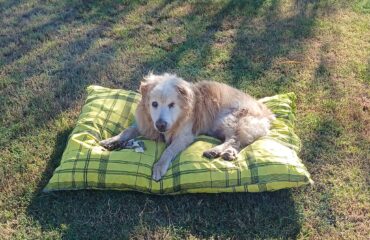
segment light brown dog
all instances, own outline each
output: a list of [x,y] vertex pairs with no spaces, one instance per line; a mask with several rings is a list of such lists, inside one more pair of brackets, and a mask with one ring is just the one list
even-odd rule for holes
[[236,158],[240,150],[254,141],[258,138],[267,134],[274,116],[267,107],[250,96],[236,89],[221,83],[206,81],[191,84],[173,74],[166,74],[160,75],[149,74],[141,84],[140,89],[142,98],[136,111],[136,126],[132,126],[116,136],[100,142],[101,145],[111,150],[140,135],[150,139],[157,140],[164,139],[168,146],[163,153],[159,161],[154,165],[152,176],[154,180],[158,181],[164,176],[172,160],[189,145],[194,141],[195,135],[204,134],[221,139],[223,143],[202,153],[206,158],[213,158],[220,157],[226,160],[232,160]]

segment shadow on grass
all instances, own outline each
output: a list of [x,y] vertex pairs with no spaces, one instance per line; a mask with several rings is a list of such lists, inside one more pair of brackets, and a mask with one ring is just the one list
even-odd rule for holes
[[331,77],[332,73],[330,67],[322,53],[321,58],[319,63],[315,70],[314,76],[310,85],[310,92],[314,93],[321,96],[323,102],[320,103],[322,107],[320,115],[314,117],[310,136],[308,139],[304,139],[303,144],[303,156],[305,160],[311,163],[320,163],[324,162],[322,158],[329,157],[340,151],[335,143],[343,134],[343,127],[338,118],[338,113],[339,109],[337,104],[343,96],[343,92],[338,87],[335,81]]
[[[78,2],[61,1],[57,4],[41,2],[35,7],[20,16],[14,15],[18,19],[10,22],[8,28],[22,26],[21,30],[12,32],[6,35],[0,36],[0,46],[4,49],[1,53],[5,57],[0,60],[0,67],[1,73],[6,73],[7,80],[0,84],[0,100],[6,104],[0,104],[0,112],[12,112],[9,117],[4,119],[0,142],[1,146],[4,139],[15,139],[30,131],[29,126],[33,126],[32,130],[43,127],[62,112],[67,110],[80,100],[84,90],[89,84],[101,81],[102,75],[113,60],[117,49],[115,45],[104,43],[95,46],[98,41],[107,37],[107,32],[111,31],[112,26],[140,5],[140,1],[133,1],[129,4],[112,1],[91,1],[83,3]],[[58,41],[70,35],[74,30],[80,28],[82,33],[77,32],[75,37],[69,40]],[[21,96],[24,100],[15,102],[14,96]],[[33,18],[44,20],[37,24],[33,23]],[[8,15],[0,15],[4,20]],[[4,9],[9,5],[4,3]],[[28,20],[31,24],[27,25]]]
[[320,60],[315,70],[312,80],[309,85],[311,96],[307,97],[320,102],[314,103],[321,107],[305,121],[310,125],[305,139],[303,139],[303,146],[302,157],[311,164],[315,164],[314,168],[319,168],[325,164],[340,164],[344,160],[332,159],[332,157],[344,152],[340,144],[340,139],[342,139],[346,131],[343,122],[340,104],[345,97],[345,92],[338,84],[335,78],[335,73],[329,58],[325,54],[325,45],[320,48]]
[[[198,237],[231,238],[295,238],[300,230],[301,216],[296,208],[290,191],[286,190],[272,193],[248,194],[234,194],[167,196],[153,196],[130,192],[104,191],[73,191],[44,194],[40,193],[60,159],[69,130],[59,134],[54,151],[33,198],[27,210],[28,215],[37,221],[45,232],[55,230],[62,233],[66,238],[96,238],[100,239],[132,237],[144,238],[167,233],[183,237],[191,235]],[[271,93],[276,93],[288,89],[291,80],[288,76],[272,84],[264,79],[264,73],[271,68],[274,59],[285,56],[293,49],[301,48],[299,42],[310,36],[315,14],[308,14],[304,4],[300,12],[287,18],[280,18],[277,9],[279,5],[278,1],[272,1],[271,8],[260,12],[265,2],[261,0],[251,1],[230,1],[217,11],[208,19],[200,14],[207,11],[208,4],[200,3],[194,4],[192,12],[172,20],[167,16],[161,16],[161,9],[165,9],[167,4],[175,4],[169,1],[150,12],[145,26],[134,26],[125,36],[139,37],[141,33],[150,40],[139,40],[157,52],[135,66],[133,70],[124,75],[124,79],[132,89],[138,86],[140,77],[152,69],[157,72],[172,71],[177,72],[186,79],[197,80],[201,78],[209,78],[227,82],[237,87],[250,90],[259,87]],[[103,76],[108,70],[108,66],[124,38],[119,38],[91,52],[88,51],[93,43],[102,38],[111,31],[110,27],[128,12],[123,12],[117,17],[109,18],[98,27],[87,32],[86,37],[72,41],[65,48],[75,49],[71,57],[67,57],[62,66],[51,71],[53,81],[48,83],[52,90],[52,95],[43,94],[37,95],[28,102],[30,108],[36,108],[45,103],[45,99],[60,102],[59,112],[69,108],[76,98],[89,83],[103,83],[99,78],[104,77],[110,79],[105,84],[124,86],[116,77]],[[218,43],[220,34],[229,31],[237,33],[231,38],[233,42],[230,58],[222,62],[220,69],[207,70],[213,45]],[[186,38],[179,41],[169,38],[161,42],[151,42],[150,36],[158,37],[165,26],[156,27],[155,23],[160,23],[178,25],[186,25]],[[53,118],[59,111],[46,111],[47,115],[43,115],[35,121]],[[194,52],[195,57],[190,59],[186,65],[182,63],[184,56]],[[253,20],[258,18],[262,26],[253,26]],[[43,30],[44,34],[52,34],[49,29]],[[97,67],[91,67],[91,62],[97,62]],[[17,58],[9,59],[9,64]],[[259,32],[256,27],[262,27]]]
[[52,175],[54,170],[60,165],[60,161],[65,148],[66,147],[69,136],[72,132],[73,128],[69,128],[59,132],[56,136],[55,145],[53,149],[54,149],[49,158],[49,161],[47,161],[47,165],[41,179],[38,183],[36,190],[36,192],[41,192],[42,190],[46,185],[50,179]]
[[273,193],[239,194],[241,193],[210,195],[203,194],[175,196],[152,196],[131,192],[99,191],[72,191],[37,195],[33,200],[28,210],[29,214],[38,221],[44,232],[56,229],[67,239],[82,239],[86,238],[107,239],[125,238],[129,236],[139,239],[150,239],[156,236],[161,239],[167,234],[183,238],[190,235],[200,238],[209,238],[213,237],[246,239],[247,238],[276,238],[280,239],[295,238],[300,230],[300,217],[291,196],[291,192],[286,190]]
[[[234,86],[252,93],[257,97],[263,97],[267,95],[273,95],[287,91],[294,81],[288,69],[285,69],[278,63],[290,58],[294,51],[299,51],[303,45],[303,41],[312,35],[312,31],[317,14],[313,1],[296,1],[294,6],[282,2],[274,0],[265,11],[263,17],[255,23],[261,25],[257,27],[249,24],[254,18],[246,17],[242,20],[236,36],[236,44],[232,52],[230,61],[226,68],[231,78],[230,83]],[[288,9],[290,8],[293,13],[281,17],[281,12],[283,8]],[[272,76],[268,75],[268,71],[272,72]],[[250,32],[254,28],[255,34]],[[277,67],[274,69],[274,62]]]
[[[153,48],[159,49],[163,53],[143,63],[131,76],[132,85],[138,86],[138,76],[140,77],[148,73],[148,69],[161,73],[166,72],[174,72],[189,81],[196,81],[204,79],[211,79],[231,83],[230,79],[215,78],[215,76],[223,75],[228,72],[226,65],[214,71],[208,71],[207,69],[210,62],[213,45],[219,41],[217,34],[229,31],[238,31],[240,18],[244,18],[250,20],[258,14],[260,8],[264,2],[263,0],[251,0],[247,1],[229,1],[217,10],[212,9],[208,3],[204,2],[196,2],[193,7],[192,11],[183,17],[173,19],[177,25],[179,23],[186,26],[187,30],[185,39],[176,40],[176,36],[167,38],[167,40],[157,43],[150,43]],[[171,22],[169,16],[162,16],[154,15],[152,19],[156,22]],[[198,17],[207,12],[208,16]],[[247,46],[241,46],[242,50]],[[150,19],[150,23],[154,22]],[[238,44],[235,48],[239,48]]]

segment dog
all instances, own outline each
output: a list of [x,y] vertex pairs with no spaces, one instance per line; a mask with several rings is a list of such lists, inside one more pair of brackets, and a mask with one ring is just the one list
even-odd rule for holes
[[268,134],[271,122],[275,118],[271,111],[262,103],[247,94],[225,84],[209,81],[202,81],[192,84],[175,75],[166,73],[161,75],[150,73],[142,81],[139,90],[142,97],[135,114],[136,124],[128,128],[118,135],[100,142],[103,147],[112,150],[123,145],[129,140],[140,135],[153,140],[164,140],[167,146],[160,158],[154,165],[152,175],[153,180],[158,181],[165,175],[172,160],[182,151],[193,142],[197,135],[203,134],[220,139],[223,143],[204,152],[202,155],[210,159],[220,157],[225,160],[231,160],[236,159],[239,151],[259,138]]

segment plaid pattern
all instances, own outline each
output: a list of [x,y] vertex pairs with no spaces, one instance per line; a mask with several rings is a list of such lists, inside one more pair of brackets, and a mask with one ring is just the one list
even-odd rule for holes
[[137,153],[130,149],[126,149],[118,151],[108,151],[99,145],[99,141],[117,134],[132,124],[134,120],[134,113],[141,96],[131,91],[109,89],[98,86],[89,86],[88,91],[88,97],[80,115],[76,126],[69,138],[67,146],[63,154],[60,165],[55,171],[44,191],[88,189],[103,189],[132,190],[149,193],[160,194],[237,192],[251,192],[272,191],[285,188],[298,187],[312,182],[309,174],[297,155],[300,148],[300,140],[293,131],[295,104],[295,93],[289,93],[261,99],[276,115],[277,119],[272,124],[272,128],[269,135],[259,139],[241,151],[236,161],[226,161],[219,158],[210,160],[201,156],[203,151],[221,143],[216,139],[205,136],[200,136],[184,151],[174,160],[165,176],[158,182],[153,181],[151,177],[153,164],[159,159],[165,147],[163,143],[145,140],[146,151],[142,153]]

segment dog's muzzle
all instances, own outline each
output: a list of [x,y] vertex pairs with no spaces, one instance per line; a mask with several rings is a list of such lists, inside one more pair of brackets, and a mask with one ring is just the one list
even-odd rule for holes
[[156,121],[155,125],[158,131],[161,132],[165,132],[167,129],[167,122],[161,119],[160,119]]

